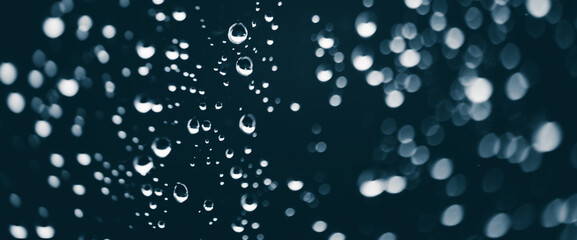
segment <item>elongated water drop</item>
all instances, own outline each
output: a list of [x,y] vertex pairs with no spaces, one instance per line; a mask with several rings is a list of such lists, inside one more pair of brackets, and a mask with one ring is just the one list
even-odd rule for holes
[[189,196],[187,187],[183,183],[177,182],[174,188],[173,195],[176,201],[180,203],[182,203],[188,199],[188,195]]
[[229,27],[228,34],[228,38],[231,43],[236,44],[240,44],[244,42],[247,39],[248,33],[247,29],[243,23],[237,22],[239,23],[235,23]]
[[247,134],[251,134],[255,131],[256,127],[256,120],[253,114],[246,114],[242,116],[239,121],[239,127],[243,132]]

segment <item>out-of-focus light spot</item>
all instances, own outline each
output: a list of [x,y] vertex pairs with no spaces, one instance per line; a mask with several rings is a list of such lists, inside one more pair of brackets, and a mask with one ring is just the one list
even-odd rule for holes
[[78,163],[84,166],[88,166],[91,162],[91,156],[85,153],[80,153],[78,154],[77,155],[77,159]]
[[50,161],[53,166],[57,168],[59,168],[63,167],[64,163],[64,158],[59,154],[54,153],[50,155]]
[[321,82],[325,82],[331,79],[333,75],[333,73],[329,66],[330,65],[322,64],[316,68],[316,73],[317,79]]
[[373,57],[373,53],[372,50],[366,47],[362,46],[358,46],[353,49],[353,50],[351,54],[351,59],[354,67],[359,71],[365,71],[372,67],[374,61]]
[[475,7],[470,7],[465,14],[465,20],[468,27],[473,30],[480,28],[483,22],[483,14],[479,9]]
[[404,0],[405,5],[409,8],[412,9],[416,9],[420,7],[423,3],[423,0]]
[[387,186],[384,190],[391,194],[397,194],[403,191],[406,187],[406,181],[405,177],[399,176],[394,176],[390,178],[389,178],[387,182]]
[[333,47],[334,43],[335,42],[333,38],[321,36],[318,40],[318,45],[324,49],[329,49]]
[[489,158],[495,156],[498,152],[500,148],[500,142],[498,137],[493,133],[488,133],[490,134],[485,135],[481,140],[478,147],[478,153],[480,157],[485,158]]
[[340,105],[342,101],[342,97],[340,96],[341,95],[335,94],[331,96],[329,100],[329,104],[334,107],[336,107]]
[[382,72],[373,70],[374,71],[370,71],[366,76],[366,82],[371,86],[377,86],[382,83],[384,82],[384,76]]
[[19,93],[9,93],[7,99],[7,105],[11,112],[18,114],[22,112],[24,109],[26,105],[26,102],[23,96]]
[[401,92],[397,90],[395,90],[391,92],[387,94],[386,95],[385,102],[389,108],[396,108],[402,105],[404,101],[404,94]]
[[396,36],[398,37],[394,37],[389,43],[389,47],[392,52],[396,53],[400,53],[404,51],[406,47],[406,45],[405,41],[402,37]]
[[537,18],[541,18],[548,14],[551,9],[551,1],[549,0],[526,0],[525,5],[527,10],[533,17]]
[[491,83],[491,82],[484,78],[480,78],[478,77],[473,79],[469,82],[465,88],[465,93],[467,97],[471,102],[476,103],[481,103],[487,101],[491,96],[493,91],[493,87]]
[[314,222],[312,226],[313,231],[320,233],[320,232],[324,232],[327,228],[327,223],[323,221],[319,220],[319,221]]
[[312,23],[318,23],[320,21],[320,17],[317,15],[313,15],[311,18]]
[[42,120],[40,120],[35,123],[35,131],[37,135],[43,138],[44,138],[48,137],[51,133],[52,131],[52,127],[50,123],[46,121]]
[[431,177],[434,179],[439,180],[444,180],[448,178],[449,178],[453,171],[453,166],[452,161],[446,158],[442,158],[435,162],[432,166],[430,172]]
[[346,237],[343,233],[337,232],[332,234],[331,234],[328,239],[329,240],[345,240],[346,238]]
[[359,190],[362,195],[366,197],[375,197],[381,194],[385,190],[387,186],[387,182],[383,179],[377,179],[375,180],[371,180],[362,182],[359,187]]
[[561,223],[565,222],[568,215],[568,205],[561,199],[555,199],[548,204],[547,204],[543,211],[541,221],[541,225],[545,228],[550,228],[555,227]]
[[88,16],[86,15],[82,15],[84,16],[79,17],[77,24],[78,24],[78,30],[82,32],[86,32],[90,30],[93,24],[93,23],[92,19]]
[[510,70],[514,68],[519,64],[521,57],[520,51],[518,47],[514,44],[512,43],[508,43],[502,50],[500,54],[500,59],[502,64],[506,69]]
[[28,236],[28,232],[25,227],[17,225],[10,225],[9,227],[9,231],[13,238],[14,237],[16,239],[26,239]]
[[31,87],[36,88],[36,89],[41,87],[44,81],[44,78],[41,72],[37,70],[32,70],[28,75],[28,81]]
[[65,29],[65,25],[63,21],[59,18],[49,17],[44,21],[42,29],[46,36],[53,39],[57,38],[62,35]]
[[385,233],[379,236],[380,237],[376,240],[397,240],[397,238],[395,234],[391,232],[386,232],[388,233]]
[[73,191],[76,195],[81,196],[85,194],[86,190],[84,186],[79,184],[74,184],[72,190],[73,188]]
[[292,191],[297,191],[301,189],[304,185],[305,184],[301,181],[295,180],[289,180],[287,183],[288,188]]
[[532,141],[532,145],[535,150],[539,152],[549,152],[554,150],[560,145],[562,138],[563,133],[558,123],[554,122],[545,122],[536,128],[533,134]]
[[439,12],[435,12],[431,17],[429,23],[432,29],[437,32],[442,31],[445,29],[446,25],[446,19],[443,13]]
[[369,11],[365,11],[360,13],[357,17],[355,21],[355,24],[356,30],[360,37],[367,38],[371,37],[377,30],[376,20],[376,16],[373,12]]
[[444,38],[446,46],[450,48],[455,50],[460,48],[463,44],[465,40],[465,37],[462,31],[458,28],[453,28],[449,29],[446,33]]
[[61,79],[58,83],[57,87],[61,94],[67,97],[72,97],[76,95],[79,89],[79,86],[77,81],[73,79]]
[[529,87],[529,83],[527,79],[523,73],[518,72],[514,74],[507,80],[505,88],[507,97],[512,101],[516,101],[524,97]]
[[42,239],[50,239],[54,237],[55,233],[55,231],[53,227],[51,226],[36,226],[36,235]]
[[15,66],[11,63],[1,63],[0,66],[0,80],[3,84],[8,85],[10,85],[16,80],[17,76],[17,70]]
[[300,104],[295,102],[293,103],[291,103],[290,107],[291,111],[296,112],[300,110]]
[[116,30],[114,26],[110,25],[107,25],[103,27],[102,32],[103,36],[108,39],[109,39],[113,38],[116,34]]
[[461,205],[457,204],[455,204],[446,208],[443,212],[440,219],[441,223],[442,224],[449,227],[458,225],[462,220],[464,216],[464,209]]
[[407,49],[399,55],[399,61],[401,65],[407,68],[411,68],[419,64],[419,63],[421,59],[420,53],[413,49]]
[[511,225],[511,221],[509,215],[505,213],[499,213],[490,218],[485,227],[484,234],[489,238],[499,238],[504,236],[508,231]]

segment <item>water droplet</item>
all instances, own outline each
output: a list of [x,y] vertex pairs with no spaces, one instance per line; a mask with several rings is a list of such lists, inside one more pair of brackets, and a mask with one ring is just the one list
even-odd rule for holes
[[136,50],[139,57],[143,59],[148,59],[152,57],[155,53],[155,47],[143,41],[138,41],[138,43],[136,45]]
[[248,33],[247,29],[243,23],[237,22],[239,23],[235,23],[229,27],[228,34],[228,38],[230,42],[237,45],[242,43],[247,39]]
[[157,136],[151,145],[151,148],[157,157],[162,158],[164,158],[169,155],[172,149],[170,140],[168,138],[164,137],[158,137]]
[[152,157],[139,155],[134,158],[133,163],[134,168],[139,174],[143,176],[147,175],[154,166],[153,159],[151,158]]
[[373,12],[369,11],[365,11],[360,13],[357,17],[355,21],[355,24],[356,30],[360,37],[367,38],[371,37],[377,30],[376,20],[376,16]]
[[173,196],[178,203],[182,203],[187,200],[189,196],[187,187],[183,183],[177,182],[174,188],[173,195]]
[[203,120],[202,124],[201,126],[203,131],[209,131],[211,129],[212,125],[213,124],[209,121],[211,120]]
[[321,82],[325,82],[331,79],[333,75],[333,73],[328,64],[320,64],[316,69],[316,75],[317,79]]
[[242,169],[236,166],[233,166],[230,171],[231,178],[236,179],[240,179],[242,177],[243,173]]
[[196,117],[193,117],[193,118],[189,120],[187,124],[187,128],[190,134],[195,134],[199,132],[200,128],[200,124]]
[[239,123],[239,127],[243,132],[247,134],[251,134],[255,131],[256,127],[256,120],[253,114],[245,114],[240,118]]
[[153,192],[152,190],[152,186],[149,184],[143,184],[141,187],[141,191],[143,195],[147,197],[151,196]]
[[258,206],[258,200],[256,196],[257,195],[246,193],[242,195],[241,200],[241,205],[244,210],[248,212],[251,212],[255,210]]
[[212,211],[214,207],[214,201],[213,201],[209,199],[208,199],[203,202],[203,207],[205,210],[206,211]]
[[239,74],[243,76],[248,76],[252,74],[253,70],[253,63],[250,57],[246,56],[243,56],[238,59],[236,63],[236,69]]
[[351,54],[351,59],[354,67],[359,71],[365,71],[369,69],[373,65],[374,59],[373,53],[371,49],[367,47],[363,46],[358,46],[353,49],[353,50]]

